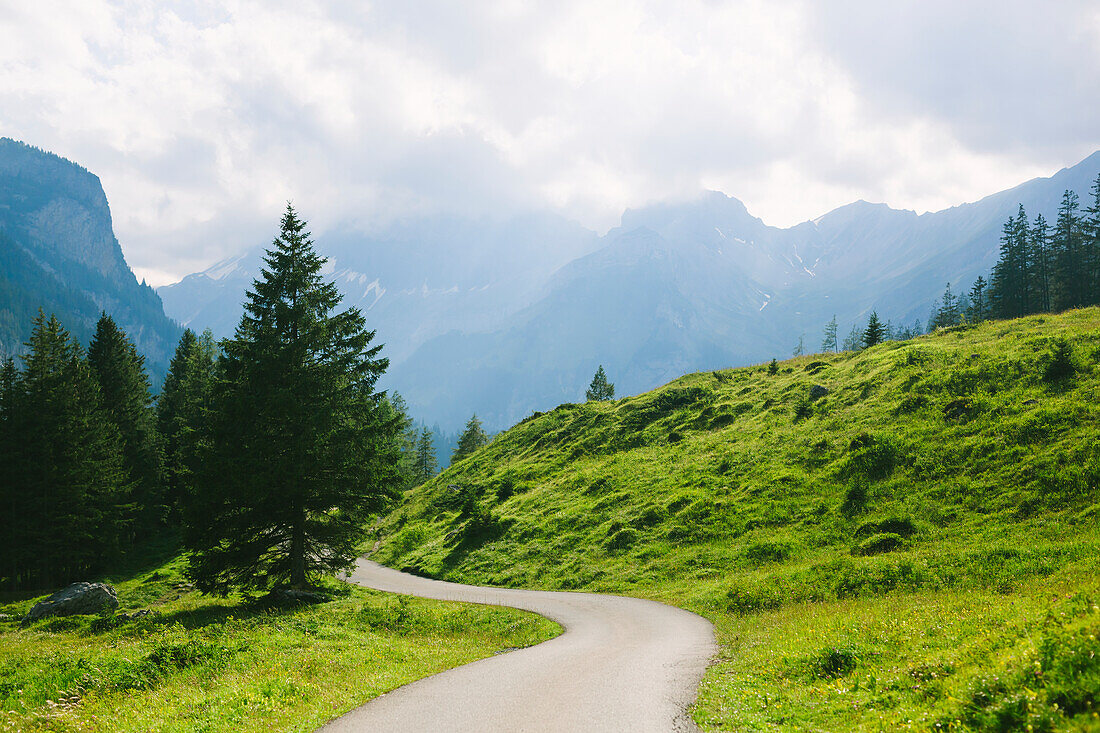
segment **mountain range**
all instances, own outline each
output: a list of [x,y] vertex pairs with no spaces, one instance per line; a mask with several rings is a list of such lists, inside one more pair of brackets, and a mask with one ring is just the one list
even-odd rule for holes
[[0,356],[21,354],[38,310],[56,314],[66,328],[83,343],[87,345],[101,312],[109,312],[145,355],[154,385],[162,378],[183,329],[164,315],[160,299],[152,288],[138,281],[127,264],[113,230],[107,199],[97,176],[73,162],[8,138],[0,138]]
[[[619,225],[602,236],[550,213],[486,221],[440,216],[402,222],[370,235],[348,228],[320,234],[316,241],[348,303],[361,308],[392,359],[385,386],[401,391],[415,416],[454,430],[475,412],[493,429],[505,428],[534,411],[581,399],[596,366],[603,364],[620,395],[645,391],[685,373],[748,364],[789,355],[803,335],[808,352],[818,348],[823,325],[836,314],[843,333],[865,320],[872,309],[899,325],[925,320],[947,283],[964,292],[978,275],[988,276],[997,256],[1002,225],[1022,203],[1031,217],[1040,212],[1052,221],[1065,188],[1085,195],[1100,170],[1099,151],[1074,166],[971,203],[924,214],[858,201],[787,229],[768,226],[736,199],[714,191],[685,202],[667,202],[625,211]],[[218,336],[230,335],[238,319],[243,292],[258,272],[263,248],[259,247],[158,290],[168,314],[192,328],[212,327]]]

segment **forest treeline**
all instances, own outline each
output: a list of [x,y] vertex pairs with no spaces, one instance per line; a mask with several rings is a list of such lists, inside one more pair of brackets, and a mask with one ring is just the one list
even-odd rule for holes
[[322,260],[314,251],[304,224],[290,207],[268,256],[263,278],[249,291],[246,312],[234,337],[216,344],[210,333],[183,332],[160,394],[154,397],[143,356],[110,316],[103,314],[86,349],[55,316],[38,313],[22,357],[4,360],[0,368],[0,581],[8,589],[48,589],[105,571],[163,532],[180,537],[191,558],[191,575],[201,589],[221,593],[237,587],[304,586],[321,574],[345,567],[356,555],[366,517],[438,471],[430,430],[416,430],[401,396],[374,391],[374,385],[387,366],[356,308],[336,314],[339,292],[320,278]]
[[[838,341],[836,317],[825,326],[822,351],[855,350],[893,339],[903,340],[942,328],[994,319],[1010,319],[1038,313],[1057,312],[1100,304],[1100,177],[1099,173],[1089,193],[1091,202],[1082,209],[1079,194],[1068,189],[1064,192],[1055,221],[1050,224],[1041,213],[1030,219],[1023,205],[1019,205],[1017,213],[1006,221],[1002,229],[998,259],[989,277],[979,276],[968,291],[956,294],[948,283],[943,294],[933,307],[925,326],[918,321],[910,326],[897,327],[888,321],[883,324],[874,310],[866,326],[855,325],[844,341]],[[796,356],[805,352],[802,339],[794,350]]]

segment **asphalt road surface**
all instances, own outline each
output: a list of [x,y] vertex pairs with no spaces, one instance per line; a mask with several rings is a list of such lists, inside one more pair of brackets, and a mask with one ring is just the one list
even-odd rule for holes
[[695,698],[697,686],[716,648],[711,624],[695,614],[652,601],[608,595],[477,587],[419,578],[361,559],[350,579],[355,583],[379,590],[436,599],[508,606],[535,612],[560,623],[565,633],[542,644],[477,661],[412,683],[377,698],[326,725],[321,731],[422,732],[466,731],[475,732],[598,732],[691,731],[696,729],[686,710]]

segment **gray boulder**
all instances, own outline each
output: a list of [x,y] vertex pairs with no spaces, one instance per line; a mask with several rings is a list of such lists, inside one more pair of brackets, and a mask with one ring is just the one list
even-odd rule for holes
[[34,605],[23,620],[24,624],[53,616],[86,615],[96,614],[104,610],[114,610],[118,608],[119,603],[115,589],[108,585],[100,583],[77,582],[70,585]]
[[811,400],[816,400],[825,396],[830,392],[824,385],[814,384],[809,388],[809,396]]

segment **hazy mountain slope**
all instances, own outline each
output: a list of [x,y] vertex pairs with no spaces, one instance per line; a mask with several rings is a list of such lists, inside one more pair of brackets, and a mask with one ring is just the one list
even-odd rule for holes
[[[597,248],[596,234],[558,216],[530,215],[501,220],[470,220],[448,215],[394,223],[370,236],[348,228],[315,236],[318,251],[330,259],[328,272],[345,294],[345,304],[360,307],[386,347],[386,355],[398,363],[424,341],[451,331],[485,331],[500,327],[508,316],[535,300],[556,268]],[[212,328],[218,337],[231,335],[240,317],[243,295],[258,272],[264,247],[259,245],[249,253],[220,262],[202,273],[190,275],[178,283],[158,288],[168,313],[192,328]]]
[[107,201],[98,177],[72,162],[6,138],[0,138],[0,281],[0,353],[19,353],[30,331],[30,322],[39,309],[57,314],[78,339],[86,343],[102,310],[110,313],[144,353],[156,381],[163,375],[181,329],[164,315],[160,300],[152,288],[137,282],[114,235]]

